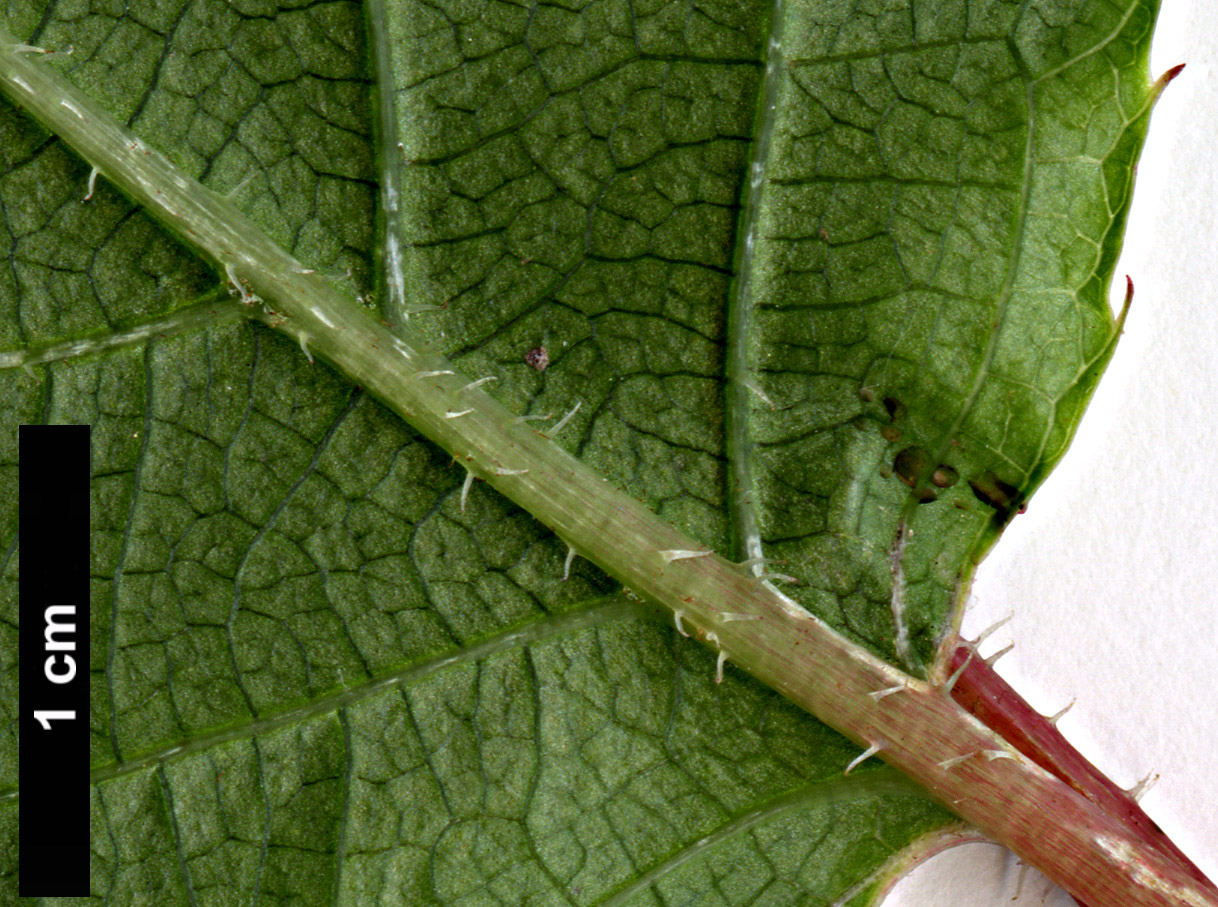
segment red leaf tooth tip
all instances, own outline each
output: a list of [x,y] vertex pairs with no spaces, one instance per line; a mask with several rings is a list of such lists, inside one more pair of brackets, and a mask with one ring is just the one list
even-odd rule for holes
[[1176,78],[1184,69],[1187,64],[1181,63],[1167,70],[1158,80],[1164,87]]

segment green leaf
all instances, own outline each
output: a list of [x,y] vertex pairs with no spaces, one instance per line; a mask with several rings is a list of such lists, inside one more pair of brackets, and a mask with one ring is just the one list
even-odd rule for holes
[[[165,3],[118,11],[17,6],[8,27],[30,43],[74,52],[56,65],[188,173],[234,200],[274,241],[380,307],[383,318],[429,339],[519,414],[574,414],[558,441],[704,545],[744,558],[762,552],[802,582],[791,595],[850,637],[920,673],[956,615],[973,566],[1061,454],[1118,332],[1106,295],[1152,95],[1145,64],[1154,3],[621,3],[567,7],[482,2],[394,3],[363,16],[352,4]],[[0,275],[4,465],[13,475],[19,422],[90,422],[94,427],[93,642],[94,894],[125,904],[294,900],[310,903],[800,903],[869,898],[903,847],[953,827],[948,816],[882,766],[841,775],[858,748],[732,669],[716,686],[714,654],[684,639],[583,560],[564,578],[565,545],[531,517],[477,483],[462,506],[463,470],[356,387],[243,314],[208,265],[101,179],[86,203],[89,168],[7,101],[0,105],[0,236],[11,251]],[[15,653],[16,512],[5,500],[4,648]],[[0,822],[16,842],[16,745],[11,722],[0,752]],[[525,354],[543,345],[551,365],[539,372]],[[15,843],[4,883],[15,897]]]

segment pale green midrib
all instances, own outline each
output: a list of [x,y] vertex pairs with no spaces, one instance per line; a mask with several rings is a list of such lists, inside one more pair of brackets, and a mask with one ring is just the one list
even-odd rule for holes
[[[745,173],[746,190],[739,221],[732,282],[727,308],[725,414],[725,446],[729,466],[727,495],[734,553],[738,560],[760,559],[763,554],[755,500],[756,487],[751,466],[752,446],[749,429],[750,395],[753,382],[748,346],[754,302],[751,285],[754,273],[760,214],[766,179],[765,172],[777,114],[777,96],[782,74],[783,0],[773,0],[765,64],[758,101],[757,124]],[[763,567],[758,563],[752,569],[759,576]]]
[[402,206],[401,150],[399,136],[388,17],[385,0],[365,0],[364,7],[372,68],[373,122],[374,150],[378,182],[377,224],[378,228],[375,285],[378,306],[384,317],[396,326],[403,324],[410,314],[405,295],[404,254],[402,243],[405,233]]
[[217,326],[242,321],[250,316],[249,310],[220,290],[205,294],[203,300],[177,310],[171,314],[105,335],[92,336],[24,349],[0,352],[0,370],[27,367],[139,346],[154,337],[168,338],[196,328]]
[[790,812],[872,797],[899,795],[925,797],[924,792],[893,769],[886,766],[847,776],[841,776],[811,782],[799,789],[775,798],[740,815],[699,839],[687,845],[598,903],[596,907],[623,907],[634,898],[688,862],[701,856],[726,840],[746,832],[761,823]]
[[[209,732],[182,743],[160,748],[132,759],[97,768],[91,772],[90,781],[95,784],[133,773],[169,759],[200,752],[231,741],[255,737],[312,717],[352,706],[392,688],[416,683],[446,668],[474,663],[508,650],[523,648],[563,634],[601,626],[613,622],[647,618],[656,614],[654,606],[632,600],[619,593],[599,599],[576,611],[555,616],[547,616],[524,626],[512,628],[461,649],[434,656],[390,674],[374,678],[273,715]],[[19,795],[15,789],[0,795],[0,801]]]

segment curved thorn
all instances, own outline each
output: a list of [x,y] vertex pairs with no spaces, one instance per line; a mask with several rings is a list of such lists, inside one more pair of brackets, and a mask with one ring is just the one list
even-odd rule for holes
[[851,771],[864,761],[879,753],[883,747],[877,744],[871,744],[853,760],[848,764],[844,771],[844,775],[849,775]]
[[722,683],[724,676],[724,666],[728,656],[725,650],[720,650],[717,658],[715,676],[714,680],[716,684]]
[[979,648],[984,641],[996,631],[1013,619],[1013,612],[996,622],[980,633],[976,639],[971,643],[974,648]]
[[956,669],[944,684],[942,688],[944,694],[950,694],[959,678],[968,667],[972,661],[976,654],[975,650],[970,650],[968,655],[964,662]]
[[1076,700],[1071,700],[1068,704],[1053,715],[1046,719],[1050,725],[1056,725],[1060,718],[1061,718],[1072,709],[1075,704]]
[[547,437],[553,438],[566,426],[579,410],[582,405],[582,401],[577,401],[576,405],[567,413],[563,416],[561,420],[545,433]]
[[1147,774],[1147,775],[1131,788],[1127,792],[1135,802],[1139,802],[1144,795],[1156,784],[1160,776],[1156,773]]
[[460,392],[468,391],[479,387],[489,382],[498,381],[499,379],[495,376],[487,376],[471,382],[461,388]]
[[984,660],[987,666],[991,667],[1002,657],[1013,649],[1015,644],[1012,642],[1002,649],[987,657]]
[[876,703],[889,696],[907,690],[906,684],[898,684],[898,685],[877,691],[872,692],[868,694]]
[[568,551],[565,559],[562,579],[565,581],[569,579],[569,571],[576,554],[574,547],[568,546]]
[[684,628],[682,622],[683,614],[684,614],[683,610],[676,610],[674,613],[674,620],[676,629],[682,636],[687,638],[691,636]]
[[473,473],[467,470],[465,478],[463,482],[460,498],[460,510],[465,513],[468,495],[473,483],[475,477]]
[[977,752],[970,753],[939,762],[938,766],[945,772],[966,761],[977,755]]

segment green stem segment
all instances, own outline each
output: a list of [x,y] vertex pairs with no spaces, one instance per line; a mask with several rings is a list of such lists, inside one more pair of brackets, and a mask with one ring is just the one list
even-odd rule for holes
[[765,582],[699,546],[502,407],[436,352],[391,334],[348,296],[295,260],[227,201],[184,175],[76,88],[0,31],[0,86],[105,176],[220,267],[241,293],[253,316],[263,318],[369,390],[473,473],[541,520],[574,549],[639,594],[672,609],[681,626],[796,703],[913,778],[941,802],[1089,904],[1131,907],[1218,907],[1218,895],[1155,849],[1146,847],[1117,820],[1014,749],[962,709],[941,689],[907,675],[845,639]]

